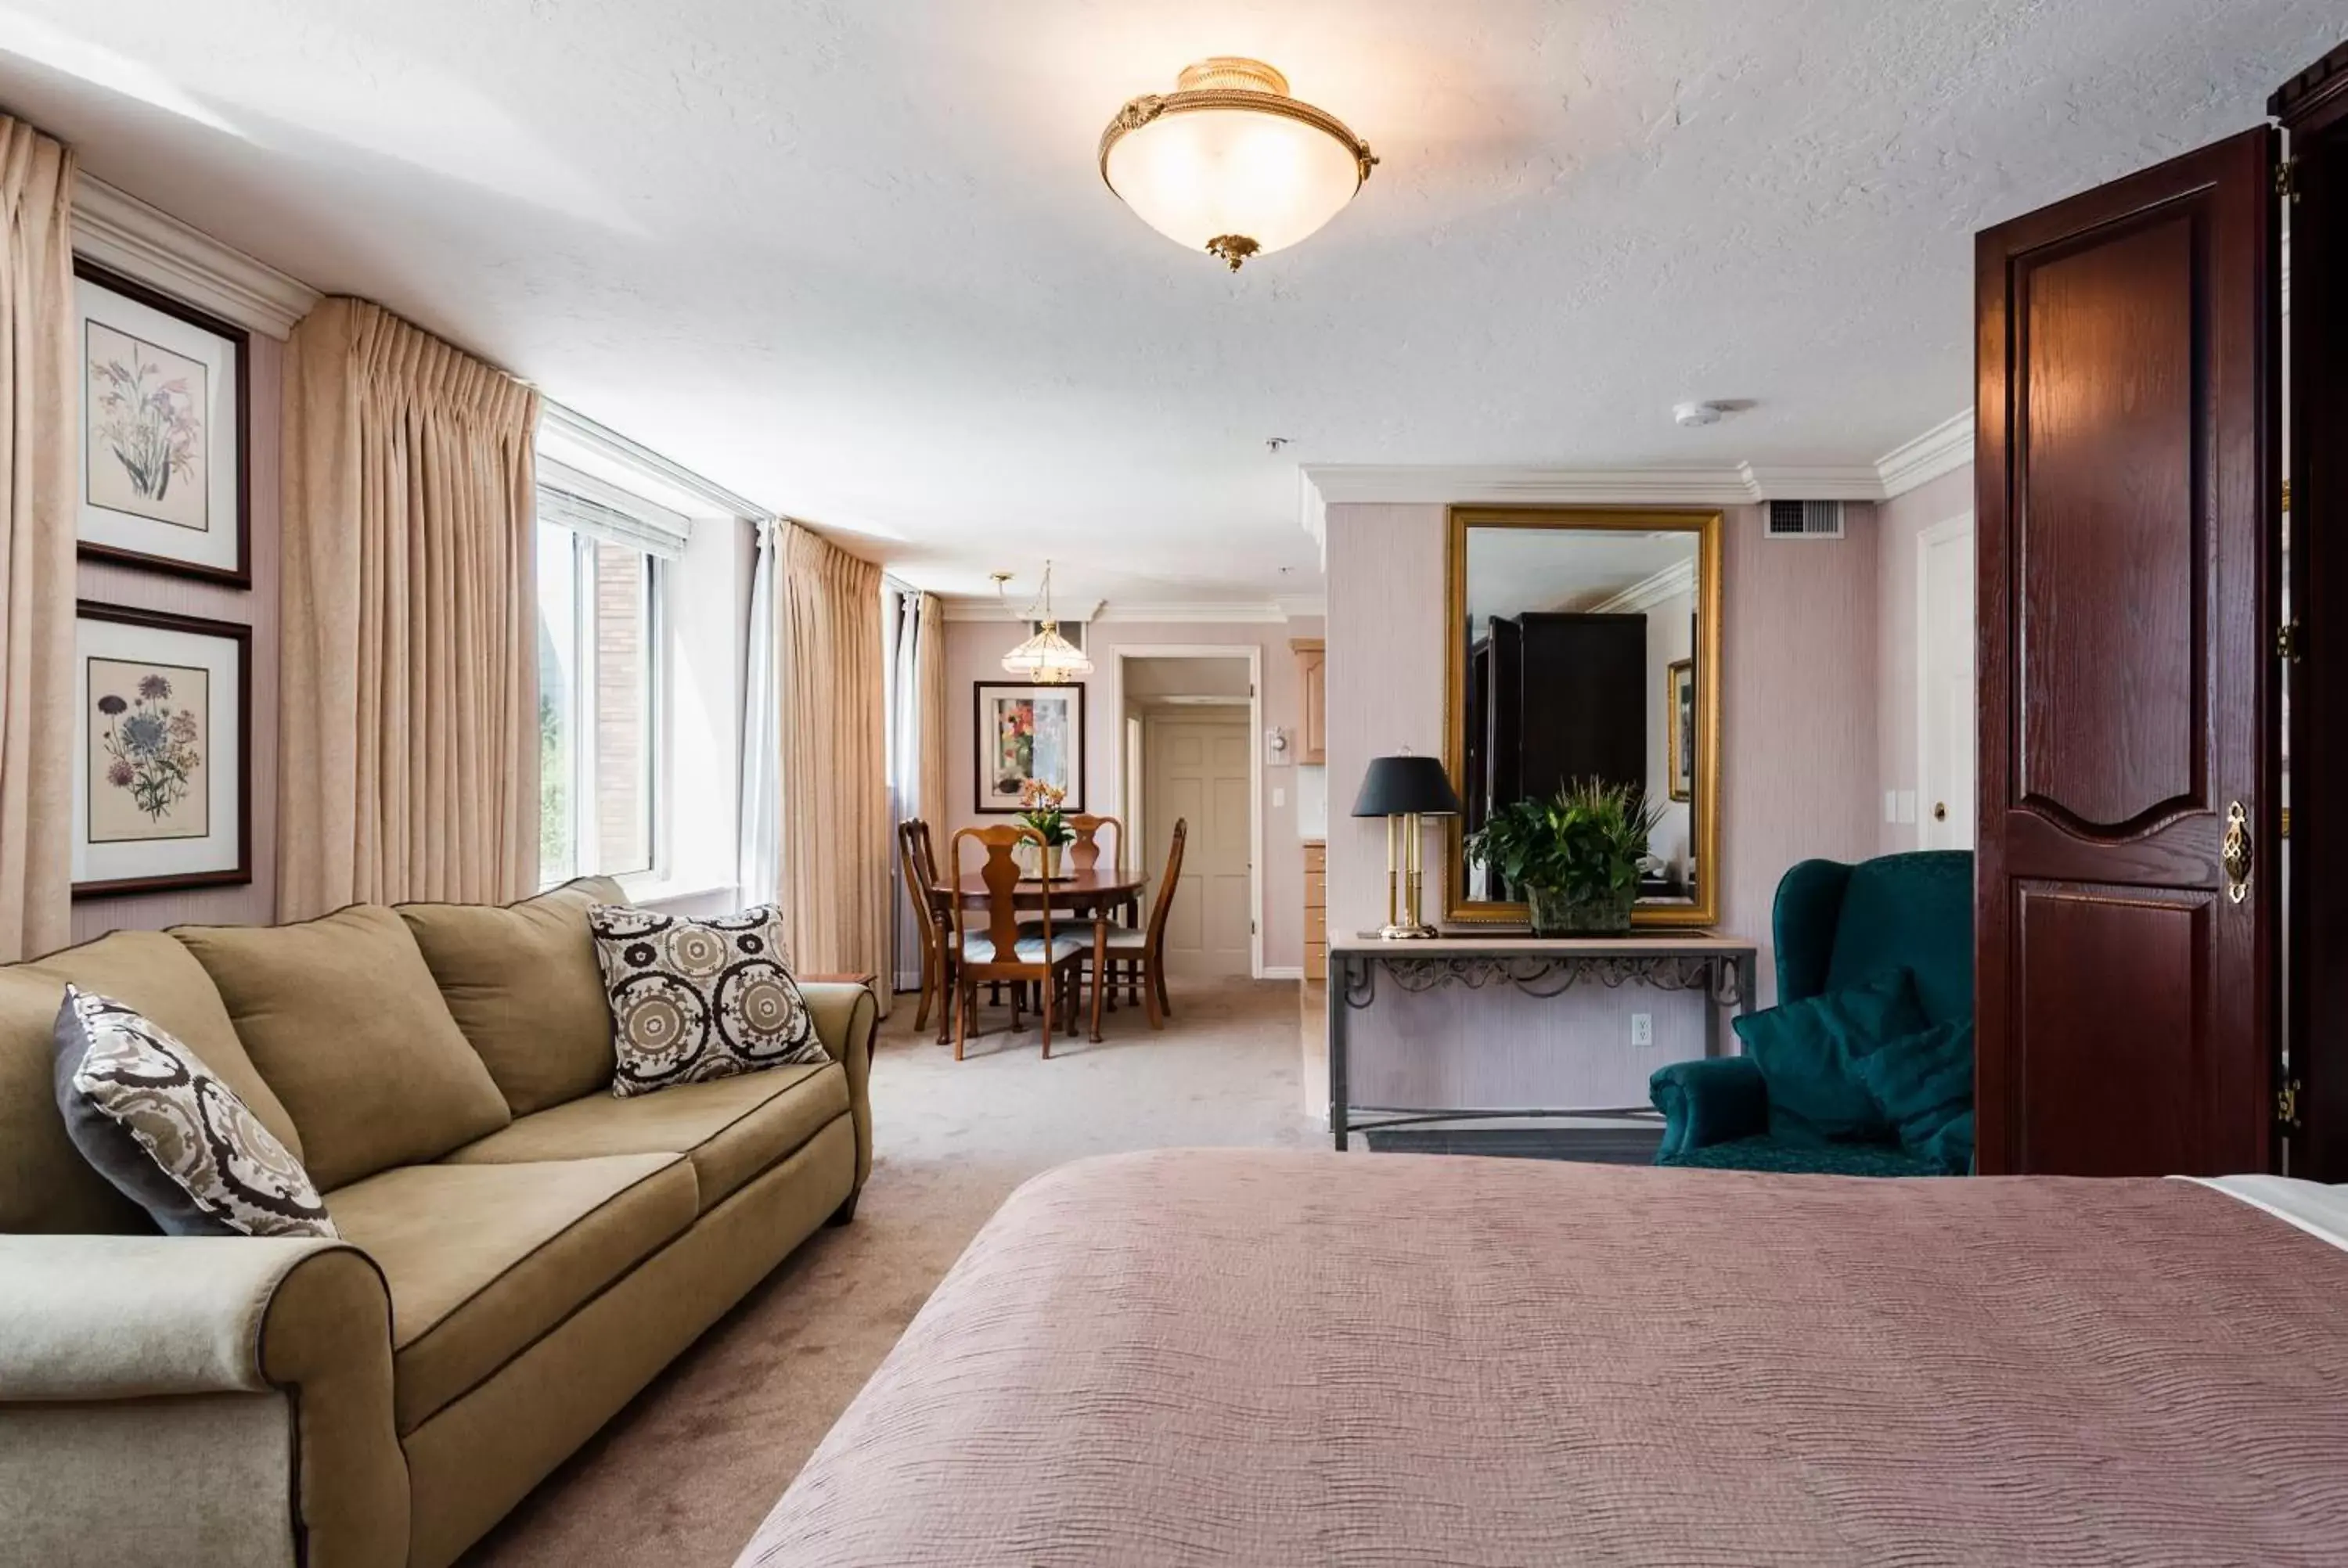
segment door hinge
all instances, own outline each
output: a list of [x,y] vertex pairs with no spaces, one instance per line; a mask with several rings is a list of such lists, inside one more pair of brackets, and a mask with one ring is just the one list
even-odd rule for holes
[[2276,1122],[2288,1132],[2299,1132],[2302,1127],[2299,1107],[2299,1099],[2302,1086],[2300,1081],[2294,1078],[2286,1081],[2276,1091]]
[[2280,160],[2274,168],[2274,190],[2278,198],[2295,202],[2300,197],[2299,159],[2292,158]]
[[2275,642],[2275,657],[2286,661],[2297,662],[2302,656],[2302,641],[2301,625],[2295,618],[2283,621],[2278,629]]

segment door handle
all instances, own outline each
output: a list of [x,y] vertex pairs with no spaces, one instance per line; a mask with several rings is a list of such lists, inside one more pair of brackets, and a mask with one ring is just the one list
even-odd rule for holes
[[2221,846],[2221,867],[2225,876],[2229,899],[2238,905],[2245,902],[2249,897],[2253,858],[2253,851],[2246,809],[2240,801],[2230,804],[2227,817],[2227,825]]

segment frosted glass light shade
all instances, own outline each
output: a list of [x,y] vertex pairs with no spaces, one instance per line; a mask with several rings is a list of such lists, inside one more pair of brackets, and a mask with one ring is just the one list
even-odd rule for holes
[[1316,232],[1349,203],[1376,162],[1365,145],[1334,117],[1288,96],[1284,77],[1262,63],[1222,56],[1187,67],[1174,95],[1137,98],[1126,105],[1102,135],[1100,169],[1109,188],[1148,223],[1177,242],[1220,256],[1235,271],[1247,257],[1284,249]]
[[1004,655],[1001,662],[1005,671],[1042,685],[1060,684],[1092,672],[1094,665],[1086,656],[1060,635],[1056,621],[1045,620],[1037,633]]

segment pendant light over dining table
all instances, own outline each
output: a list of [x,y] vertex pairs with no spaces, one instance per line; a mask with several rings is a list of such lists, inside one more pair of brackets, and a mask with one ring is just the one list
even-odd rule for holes
[[1217,56],[1185,67],[1171,95],[1144,95],[1126,103],[1103,132],[1099,145],[1099,171],[1113,192],[1154,229],[1186,246],[1207,251],[1237,271],[1248,258],[1286,248],[1315,233],[1348,204],[1377,162],[1366,144],[1334,116],[1290,96],[1282,73],[1260,60]]
[[[1051,603],[1051,562],[1045,561],[1040,596],[1021,619],[1035,624],[1036,631],[1004,655],[1001,664],[1007,673],[1038,685],[1057,685],[1091,674],[1094,666],[1085,652],[1062,637]],[[991,574],[1000,600],[1008,611],[1005,586],[1013,574],[1000,571]]]

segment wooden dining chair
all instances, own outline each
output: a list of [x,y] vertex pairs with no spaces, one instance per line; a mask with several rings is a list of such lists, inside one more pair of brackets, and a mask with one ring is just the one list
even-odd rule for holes
[[[951,898],[953,922],[948,951],[953,968],[954,1058],[961,1061],[980,985],[1013,981],[1012,1030],[1019,1029],[1019,982],[1034,982],[1038,986],[1042,1054],[1048,1059],[1056,1009],[1064,1003],[1072,1017],[1080,999],[1080,968],[1098,942],[1099,925],[1092,941],[1055,928],[1048,900],[1043,907],[1039,925],[1022,931],[1015,893],[1022,876],[1014,853],[1022,843],[1042,844],[1041,835],[1024,825],[960,828],[950,843],[951,887],[962,886],[963,842],[975,840],[986,853],[978,873],[984,886],[984,930],[970,929],[968,901],[958,894]],[[1100,989],[1096,985],[1091,1038],[1099,1039]]]
[[942,1044],[952,998],[951,963],[946,943],[945,911],[930,827],[922,819],[908,819],[899,824],[900,859],[909,897],[916,909],[921,953],[921,988],[914,1026],[916,1033],[925,1029],[933,995],[940,1009]]
[[[1171,1011],[1166,979],[1164,944],[1165,927],[1178,886],[1187,838],[1187,820],[1178,818],[1173,828],[1167,863],[1146,927],[1105,927],[1101,938],[1109,964],[1133,964],[1138,971],[1150,1027],[1159,1030]],[[1097,1014],[1100,985],[1096,981],[1096,1010]]]

